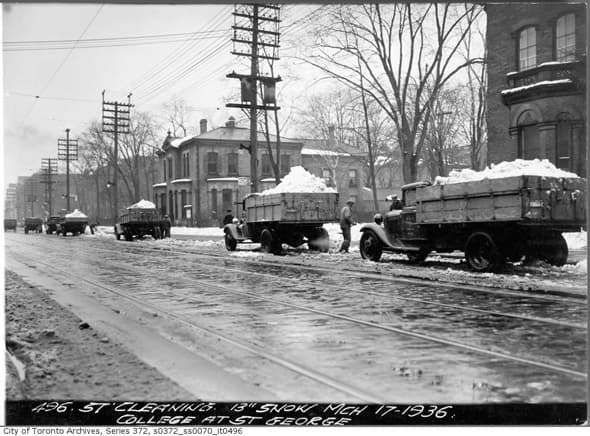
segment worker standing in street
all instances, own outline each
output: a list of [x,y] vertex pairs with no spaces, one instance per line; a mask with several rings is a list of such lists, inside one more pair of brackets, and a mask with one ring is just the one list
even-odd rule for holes
[[339,253],[348,253],[351,241],[351,227],[356,224],[352,217],[352,208],[355,203],[353,199],[349,199],[346,204],[341,210],[340,219],[340,225],[344,239],[339,251]]
[[169,238],[171,235],[171,221],[168,215],[164,215],[164,218],[162,224],[162,237],[165,238]]

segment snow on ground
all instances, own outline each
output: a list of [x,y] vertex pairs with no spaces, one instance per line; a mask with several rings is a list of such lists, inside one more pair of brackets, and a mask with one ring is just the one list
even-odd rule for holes
[[572,250],[587,249],[587,231],[582,231],[580,232],[573,232],[563,233],[564,238],[566,241],[569,249]]
[[459,171],[453,170],[450,172],[448,177],[436,177],[435,183],[440,185],[499,178],[520,176],[525,175],[531,176],[552,177],[573,178],[578,177],[576,174],[556,168],[551,162],[546,159],[541,160],[537,159],[529,160],[517,159],[510,162],[502,162],[498,164],[493,164],[481,171],[475,171],[471,169],[464,169]]
[[282,180],[276,187],[263,191],[260,195],[266,195],[289,192],[296,193],[307,192],[305,193],[328,192],[333,193],[338,192],[334,189],[326,186],[324,180],[310,173],[300,166],[296,166],[291,168],[290,172]]

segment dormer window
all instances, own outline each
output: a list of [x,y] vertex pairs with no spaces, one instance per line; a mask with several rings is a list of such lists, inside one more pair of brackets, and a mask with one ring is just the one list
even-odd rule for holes
[[519,70],[525,70],[536,66],[536,31],[535,27],[531,26],[524,29],[520,32],[519,41]]
[[575,56],[575,15],[572,13],[561,16],[556,23],[555,36],[556,60],[562,62],[573,61]]

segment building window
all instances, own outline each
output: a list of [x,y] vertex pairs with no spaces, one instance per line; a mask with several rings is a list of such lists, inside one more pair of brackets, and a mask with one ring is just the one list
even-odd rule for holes
[[183,154],[183,177],[187,178],[190,177],[190,163],[189,152],[187,152]]
[[207,155],[207,174],[211,176],[212,175],[218,175],[218,153],[214,152],[209,152]]
[[572,165],[572,147],[573,149],[572,126],[570,121],[561,121],[557,124],[556,147],[556,166],[561,169],[569,171],[573,170]]
[[556,22],[555,44],[556,48],[556,60],[564,62],[574,60],[575,52],[575,15],[573,13],[562,16]]
[[232,205],[233,197],[233,191],[230,189],[223,189],[222,192],[222,201],[223,213],[224,215],[227,210],[233,210],[233,203]]
[[217,189],[212,189],[211,192],[211,212],[210,210],[211,218],[212,220],[216,220],[217,218],[218,200],[217,195]]
[[171,179],[173,178],[172,163],[172,158],[168,158],[168,178]]
[[238,174],[238,153],[229,153],[228,156],[228,176],[237,176]]
[[518,157],[524,159],[530,160],[531,159],[539,158],[540,153],[539,146],[539,134],[538,129],[536,124],[532,125],[522,126],[519,127],[518,148]]
[[167,170],[166,172],[167,166],[167,162],[165,159],[163,162],[163,181],[167,181]]
[[519,70],[525,70],[536,66],[536,28],[531,26],[526,28],[520,32],[519,43]]
[[281,155],[280,169],[281,177],[283,177],[289,173],[291,167],[290,160],[290,155]]
[[181,212],[183,220],[185,218],[186,218],[185,210],[187,210],[183,207],[187,204],[186,201],[186,192],[187,191],[183,190],[181,192],[181,206],[182,210]]
[[358,185],[357,178],[358,178],[356,169],[349,169],[348,173],[349,177],[349,187],[357,187]]
[[268,154],[263,154],[262,156],[262,160],[261,173],[262,177],[271,177],[272,175],[272,168],[271,164],[270,155]]

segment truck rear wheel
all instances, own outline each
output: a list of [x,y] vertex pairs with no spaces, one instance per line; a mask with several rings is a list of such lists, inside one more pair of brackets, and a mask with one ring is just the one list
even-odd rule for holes
[[262,249],[266,253],[279,254],[281,250],[281,244],[275,232],[270,229],[264,229],[261,234],[260,240]]
[[131,241],[133,240],[133,236],[131,232],[127,231],[124,234],[125,240],[127,241]]
[[568,247],[566,242],[564,238],[561,234],[558,234],[544,244],[542,248],[540,257],[544,260],[553,265],[558,266],[563,266],[567,262],[568,254]]
[[496,270],[500,264],[501,258],[498,248],[492,237],[488,233],[482,232],[478,232],[473,234],[468,238],[465,249],[465,258],[470,268],[478,272],[488,272]]
[[229,251],[235,251],[237,246],[237,242],[229,232],[226,232],[224,236],[225,244],[226,249]]
[[379,261],[382,254],[383,248],[381,242],[375,233],[371,231],[365,231],[362,235],[360,241],[359,246],[361,257],[375,262]]

